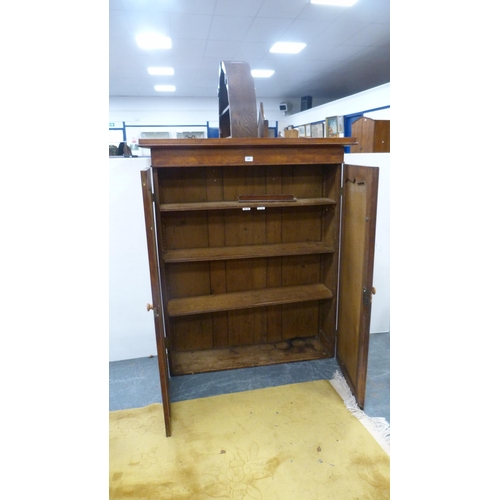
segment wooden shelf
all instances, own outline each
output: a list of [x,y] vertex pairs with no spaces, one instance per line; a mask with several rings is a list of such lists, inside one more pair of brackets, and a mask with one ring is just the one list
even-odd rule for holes
[[229,260],[251,258],[277,257],[281,256],[300,255],[321,254],[334,253],[333,247],[323,242],[299,242],[297,243],[288,243],[224,247],[182,249],[168,251],[163,253],[163,259],[165,263],[192,262],[202,261]]
[[240,292],[226,293],[171,299],[168,303],[168,313],[171,317],[231,310],[268,306],[282,304],[315,301],[325,299],[331,299],[333,296],[332,292],[325,285],[316,283],[317,284],[271,288],[252,290]]
[[198,211],[207,210],[233,210],[235,209],[265,207],[267,208],[284,207],[290,208],[295,207],[336,205],[335,200],[328,198],[309,198],[305,199],[298,199],[292,202],[288,201],[245,202],[235,201],[200,202],[194,203],[178,203],[160,204],[160,212]]
[[173,375],[181,375],[260,366],[278,363],[286,363],[329,358],[333,356],[317,337],[294,339],[279,342],[247,346],[236,346],[228,348],[182,351],[173,352],[171,370]]

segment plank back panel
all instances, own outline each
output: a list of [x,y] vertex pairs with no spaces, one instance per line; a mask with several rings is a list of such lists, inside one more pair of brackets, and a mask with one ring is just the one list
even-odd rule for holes
[[226,246],[255,245],[266,243],[266,218],[265,211],[259,211],[254,209],[249,211],[238,210],[232,211],[227,211],[224,216],[224,238]]
[[181,168],[164,169],[158,170],[159,182],[159,203],[193,203],[211,201],[207,199],[207,183],[206,179],[207,173],[207,169],[198,167],[193,169],[188,170]]
[[291,305],[282,305],[283,330],[282,335],[283,340],[299,338],[300,339],[318,336],[319,303],[317,301]]
[[238,196],[243,195],[247,195],[266,194],[266,166],[252,166],[241,167],[237,169],[227,168],[223,168],[223,200],[230,201],[238,200]]
[[300,256],[282,257],[282,280],[281,284],[284,286],[291,286],[315,283],[320,282],[321,256],[317,255],[310,255],[306,256]]
[[188,263],[173,263],[168,265],[169,291],[169,299],[177,298],[207,295],[211,293],[210,273],[210,262],[190,262]]
[[[194,212],[183,212],[179,214],[173,213],[163,213],[161,218],[162,232],[167,237],[163,239],[163,251],[165,252],[170,250],[192,248],[203,248],[209,246],[209,228],[216,227],[218,219],[216,214],[211,214],[211,218],[212,225],[208,225],[208,217],[206,212],[192,211]],[[212,230],[212,237],[214,238]]]
[[243,310],[234,310],[228,312],[228,330],[229,346],[235,347],[237,346],[254,345],[263,334],[262,314],[252,309],[245,309]]
[[282,186],[283,192],[292,194],[298,198],[318,198],[322,196],[323,190],[323,165],[290,165],[288,168],[284,169],[282,180]]
[[322,207],[302,207],[292,208],[292,207],[283,212],[282,217],[282,241],[286,243],[305,241],[322,241],[322,236],[321,232],[322,226],[321,218]]
[[213,329],[212,314],[200,314],[200,315],[176,317],[172,319],[171,323],[173,328],[172,345],[174,351],[201,350],[214,348],[212,331]]

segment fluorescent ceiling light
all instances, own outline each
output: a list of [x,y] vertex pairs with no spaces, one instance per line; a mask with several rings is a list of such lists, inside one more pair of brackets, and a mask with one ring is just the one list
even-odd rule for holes
[[258,77],[267,78],[272,76],[275,72],[274,70],[262,70],[254,69],[256,70],[251,70],[251,75],[254,77]]
[[162,35],[150,33],[142,34],[136,36],[136,41],[140,48],[147,49],[170,49],[172,46],[172,42],[170,38]]
[[356,0],[310,0],[311,5],[312,4],[325,5],[336,6],[340,6],[349,7],[353,5],[358,1]]
[[277,53],[286,53],[295,54],[300,52],[306,45],[305,43],[283,42],[277,42],[271,47],[270,52]]
[[156,90],[154,91],[165,92],[174,92],[176,89],[177,88],[173,85],[155,85],[154,89]]
[[148,73],[151,75],[165,75],[170,76],[174,74],[174,69],[169,67],[151,67],[149,68],[148,69]]

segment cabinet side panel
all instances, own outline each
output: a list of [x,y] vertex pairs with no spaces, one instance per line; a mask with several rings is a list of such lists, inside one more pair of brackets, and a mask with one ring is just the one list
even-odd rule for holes
[[351,136],[357,139],[358,144],[350,146],[350,153],[361,153],[363,146],[363,118],[357,120],[352,124],[351,131]]
[[370,152],[374,152],[374,121],[370,119],[363,118],[363,124],[362,129],[363,139],[362,150],[361,152],[365,153]]
[[374,146],[374,152],[390,152],[390,120],[375,120]]

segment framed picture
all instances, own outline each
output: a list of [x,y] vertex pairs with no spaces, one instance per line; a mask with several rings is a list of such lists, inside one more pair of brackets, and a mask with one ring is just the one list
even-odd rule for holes
[[305,137],[305,125],[297,126],[298,132],[299,137]]
[[311,124],[311,137],[316,138],[320,138],[324,137],[324,122],[317,122]]
[[177,138],[203,138],[205,137],[205,133],[200,131],[195,131],[191,132],[187,131],[189,132],[177,132]]
[[311,124],[306,124],[305,127],[305,137],[311,137]]
[[336,118],[338,118],[337,122],[338,128],[339,137],[344,137],[344,116],[339,116]]
[[336,116],[332,116],[334,117],[330,117],[326,118],[325,122],[326,132],[326,137],[339,137],[338,122],[338,117]]

